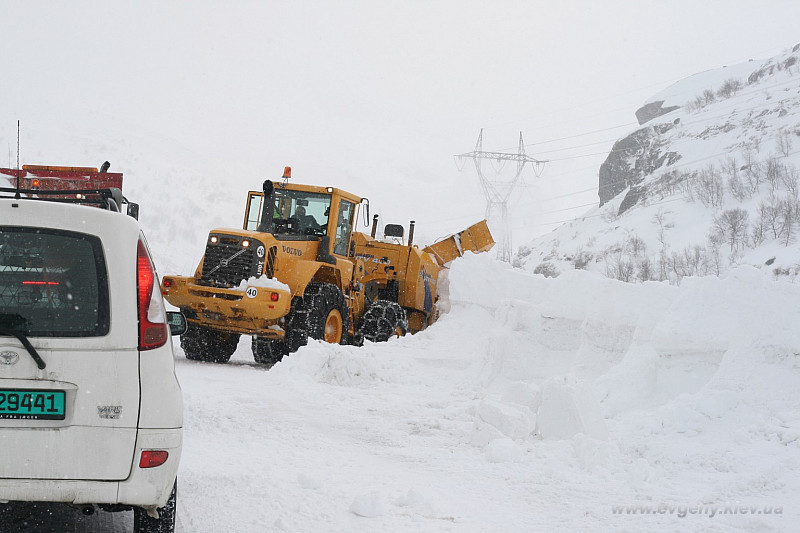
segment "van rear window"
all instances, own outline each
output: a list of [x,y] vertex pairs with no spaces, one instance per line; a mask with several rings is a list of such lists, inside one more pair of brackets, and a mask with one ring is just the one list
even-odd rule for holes
[[0,327],[11,328],[22,332],[28,336],[69,337],[103,336],[109,332],[108,276],[101,243],[98,237],[75,232],[34,228],[0,226]]

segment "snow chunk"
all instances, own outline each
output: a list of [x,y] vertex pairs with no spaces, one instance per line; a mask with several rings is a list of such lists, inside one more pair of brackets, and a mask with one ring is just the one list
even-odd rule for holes
[[397,498],[394,503],[398,506],[403,507],[409,507],[421,505],[426,503],[426,498],[422,494],[417,491],[413,489],[409,489],[409,491],[404,495]]
[[528,406],[532,412],[536,412],[541,405],[542,397],[541,391],[538,386],[531,383],[520,381],[516,381],[508,385],[502,393],[501,399],[505,402]]
[[[506,437],[513,439],[523,439],[532,433],[534,426],[531,411],[525,407],[513,405],[490,399],[484,399],[477,408],[473,440],[473,444],[484,444],[493,438]],[[485,424],[492,428],[484,428]]]
[[356,497],[350,507],[350,511],[359,516],[368,518],[381,516],[386,513],[386,506],[382,496],[376,491],[371,491],[373,492]]
[[490,442],[485,451],[486,458],[489,462],[498,463],[515,462],[519,460],[522,454],[520,447],[511,438],[502,438],[500,439],[496,439]]
[[433,506],[425,495],[413,489],[409,489],[407,493],[395,499],[394,504],[399,507],[402,507],[420,516],[432,516],[436,514]]
[[243,291],[250,287],[270,289],[291,292],[290,287],[286,284],[281,282],[276,278],[270,278],[265,275],[258,277],[251,277],[246,280],[244,280],[234,289]]
[[317,489],[321,488],[323,484],[321,480],[305,474],[301,473],[296,477],[300,486],[305,489]]
[[610,443],[590,438],[583,434],[577,434],[571,441],[574,455],[577,462],[581,467],[588,472],[595,472],[600,467],[605,467],[608,463],[609,459]]
[[583,381],[552,378],[544,383],[542,389],[542,403],[537,415],[537,430],[542,438],[555,440],[569,439],[580,433],[601,440],[608,440],[609,436],[598,402],[589,384]]

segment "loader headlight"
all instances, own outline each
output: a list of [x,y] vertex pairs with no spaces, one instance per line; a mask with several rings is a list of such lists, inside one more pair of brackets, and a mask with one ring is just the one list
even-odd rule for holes
[[249,240],[243,240],[241,243],[242,247],[246,247],[245,248],[249,247],[251,243],[250,242]]
[[216,244],[218,241],[218,237],[216,236],[212,236],[209,238],[209,242],[212,244]]

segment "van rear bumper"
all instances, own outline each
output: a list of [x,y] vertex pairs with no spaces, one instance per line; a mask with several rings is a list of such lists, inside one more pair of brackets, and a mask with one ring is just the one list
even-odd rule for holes
[[[122,481],[0,479],[0,500],[34,502],[56,502],[80,504],[117,504],[153,508],[163,507],[167,502],[176,478],[181,453],[182,439],[182,428],[164,430],[140,429],[137,436],[137,442],[130,476]],[[166,450],[169,454],[167,461],[158,467],[148,468],[139,468],[139,462],[142,452],[148,450]],[[104,460],[101,456],[96,460]]]

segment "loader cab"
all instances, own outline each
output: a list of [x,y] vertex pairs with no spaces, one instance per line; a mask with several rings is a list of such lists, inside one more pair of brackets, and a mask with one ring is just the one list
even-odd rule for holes
[[[270,233],[278,240],[319,240],[327,236],[332,243],[331,252],[336,255],[347,256],[355,222],[357,208],[362,199],[335,188],[288,184],[277,184],[272,193],[272,206],[264,209],[264,192],[249,191],[243,229],[253,231],[262,231]],[[271,212],[272,216],[271,221],[263,225],[262,216]]]
[[[273,199],[271,233],[277,236],[287,236],[295,238],[322,236],[327,235],[328,224],[331,206],[331,194],[281,189],[276,189]],[[249,194],[244,229],[253,231],[257,231],[260,225],[264,198],[263,193],[251,192]]]

